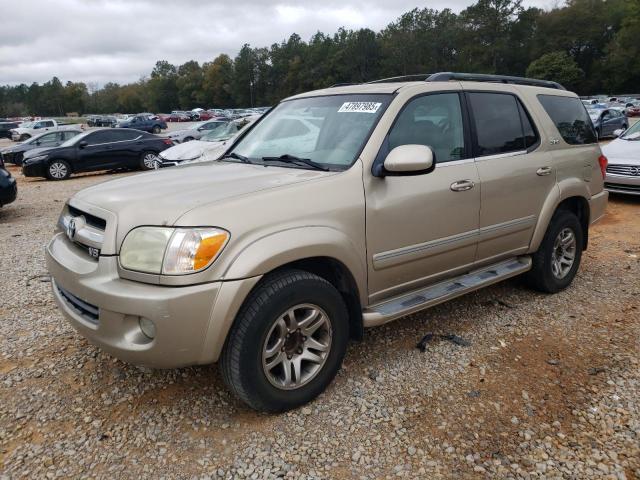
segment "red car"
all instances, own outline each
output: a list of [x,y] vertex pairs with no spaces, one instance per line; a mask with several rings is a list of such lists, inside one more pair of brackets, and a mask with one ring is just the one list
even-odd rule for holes
[[631,106],[627,108],[625,112],[628,117],[633,117],[640,116],[640,105],[634,105],[636,106]]
[[199,114],[199,120],[202,121],[209,120],[213,118],[213,115],[207,111],[200,111]]

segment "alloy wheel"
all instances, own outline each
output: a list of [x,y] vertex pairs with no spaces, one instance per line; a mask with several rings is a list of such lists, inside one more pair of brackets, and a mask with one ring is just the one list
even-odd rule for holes
[[560,231],[555,240],[551,260],[551,266],[553,275],[558,279],[562,279],[567,276],[574,264],[577,247],[576,236],[571,228],[565,228]]
[[150,169],[158,169],[159,167],[158,157],[154,154],[153,153],[149,153],[144,156],[143,161],[145,168]]
[[52,177],[58,179],[62,179],[66,177],[68,172],[67,169],[66,165],[63,164],[58,162],[53,162],[49,167],[49,172],[51,176]]
[[332,336],[331,322],[327,314],[319,306],[311,304],[300,304],[289,309],[276,320],[268,333],[262,349],[262,364],[264,373],[271,384],[279,389],[290,390],[297,389],[310,382],[322,369],[328,357],[331,348]]

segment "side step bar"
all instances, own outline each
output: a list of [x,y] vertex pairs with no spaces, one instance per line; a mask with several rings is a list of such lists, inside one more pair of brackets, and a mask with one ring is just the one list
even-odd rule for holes
[[531,269],[532,263],[531,256],[520,256],[485,267],[471,272],[383,302],[364,309],[363,314],[363,327],[372,327],[384,324],[398,318],[441,303],[464,294],[521,274]]

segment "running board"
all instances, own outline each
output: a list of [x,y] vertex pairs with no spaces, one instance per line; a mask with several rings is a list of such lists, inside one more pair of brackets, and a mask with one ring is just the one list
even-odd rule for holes
[[384,324],[398,318],[441,303],[464,294],[521,274],[531,269],[532,263],[531,256],[522,256],[509,259],[433,285],[423,289],[391,299],[364,309],[363,314],[363,327],[372,327]]

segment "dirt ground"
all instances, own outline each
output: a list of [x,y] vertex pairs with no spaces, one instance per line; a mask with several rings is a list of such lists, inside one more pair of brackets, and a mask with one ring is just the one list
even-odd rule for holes
[[[367,332],[364,341],[351,346],[344,367],[328,391],[309,406],[283,415],[262,415],[249,410],[226,391],[216,366],[154,371],[125,364],[92,347],[69,326],[54,305],[42,252],[65,200],[76,191],[116,176],[100,173],[58,182],[23,178],[16,167],[8,167],[19,180],[19,200],[0,211],[0,479],[29,478],[587,478],[640,479],[640,197],[611,196],[606,218],[592,228],[589,247],[573,286],[553,296],[530,292],[517,278]],[[438,339],[428,344],[424,354],[414,346],[427,333],[453,333],[470,343],[466,346]]]

